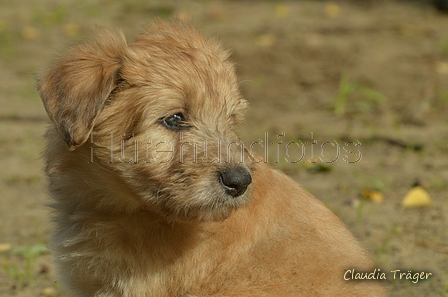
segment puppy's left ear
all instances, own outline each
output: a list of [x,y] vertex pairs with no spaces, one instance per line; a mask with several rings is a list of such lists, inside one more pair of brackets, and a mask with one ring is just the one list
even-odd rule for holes
[[61,58],[56,63],[40,72],[37,79],[38,90],[47,112],[54,125],[70,149],[73,150],[85,143],[93,128],[96,120],[106,101],[115,87],[119,77],[122,58],[127,46],[123,33],[114,33],[104,30],[94,33],[92,41],[77,45],[70,50],[68,54]]

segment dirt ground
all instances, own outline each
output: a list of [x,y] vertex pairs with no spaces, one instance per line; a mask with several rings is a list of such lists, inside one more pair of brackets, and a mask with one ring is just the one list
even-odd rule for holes
[[[237,63],[242,92],[252,104],[245,123],[239,127],[244,144],[255,143],[254,150],[263,155],[268,147],[265,161],[289,174],[318,197],[343,220],[387,276],[386,284],[392,296],[448,296],[448,121],[448,15],[441,14],[425,3],[385,1],[212,1],[68,0],[11,1],[0,0],[0,284],[0,296],[66,296],[58,285],[50,251],[47,247],[51,227],[40,154],[44,145],[42,134],[49,123],[34,86],[34,72],[47,64],[58,50],[80,38],[95,24],[122,28],[130,40],[148,20],[178,16],[189,20],[207,34],[219,36],[226,46],[233,49],[233,58]],[[416,181],[422,184],[432,199],[431,207],[404,210],[400,203]],[[393,270],[433,273],[428,279],[414,283],[410,280],[393,279]],[[379,191],[384,199],[377,204],[366,191]]]

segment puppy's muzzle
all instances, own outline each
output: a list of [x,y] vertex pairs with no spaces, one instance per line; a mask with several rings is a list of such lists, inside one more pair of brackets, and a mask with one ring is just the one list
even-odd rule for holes
[[252,180],[251,176],[248,170],[242,167],[234,167],[232,168],[227,168],[219,172],[220,181],[225,190],[227,194],[235,198],[240,196],[246,192],[247,187],[251,184]]

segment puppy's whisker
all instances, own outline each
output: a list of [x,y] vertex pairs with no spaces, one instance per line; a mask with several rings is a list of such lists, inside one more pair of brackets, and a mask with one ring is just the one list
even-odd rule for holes
[[159,195],[164,183],[162,182],[159,186],[157,191],[156,194],[156,200],[158,200],[160,196]]
[[108,168],[105,166],[97,162],[93,162],[94,166],[98,167],[105,171],[107,171],[111,173],[113,172],[113,170],[109,168]]
[[246,82],[248,82],[257,83],[253,80],[243,80],[239,82],[238,81],[238,85],[240,85]]

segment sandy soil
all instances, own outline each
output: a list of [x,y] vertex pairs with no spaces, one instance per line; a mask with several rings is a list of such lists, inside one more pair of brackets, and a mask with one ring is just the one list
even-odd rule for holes
[[[269,164],[286,172],[317,196],[342,219],[371,254],[378,265],[389,276],[385,283],[393,296],[448,296],[448,203],[448,127],[447,122],[448,100],[448,15],[442,15],[426,4],[385,1],[330,2],[322,1],[178,1],[171,4],[133,0],[63,1],[51,0],[29,1],[0,1],[0,144],[0,296],[66,296],[58,286],[51,255],[47,247],[51,226],[39,156],[44,144],[42,134],[49,123],[34,87],[33,71],[48,64],[52,55],[65,44],[73,42],[95,24],[122,27],[131,41],[145,22],[158,16],[164,18],[181,15],[211,35],[218,35],[227,47],[234,49],[233,59],[237,62],[242,91],[252,104],[245,123],[239,127],[244,143],[253,143],[269,137]],[[432,207],[418,209],[402,209],[401,201],[417,180],[423,185],[433,200]],[[393,279],[392,270],[433,273],[429,280],[413,283],[408,280]],[[367,190],[381,192],[385,199],[380,203],[373,203],[361,195]],[[291,146],[286,156],[287,143],[306,143],[303,159],[299,162],[301,152],[299,146]],[[316,141],[312,154],[311,142]],[[320,156],[322,161],[313,163]]]

